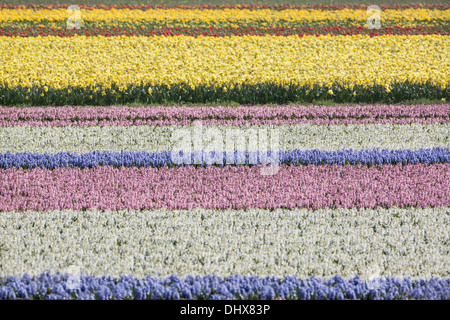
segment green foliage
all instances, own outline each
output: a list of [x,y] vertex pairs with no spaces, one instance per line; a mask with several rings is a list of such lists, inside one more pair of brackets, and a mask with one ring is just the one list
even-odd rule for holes
[[50,105],[54,106],[71,105],[126,105],[140,104],[149,105],[156,104],[160,105],[189,104],[225,104],[229,105],[258,104],[291,104],[300,103],[304,104],[363,103],[371,104],[378,103],[395,104],[421,100],[431,102],[450,101],[450,88],[443,88],[430,84],[414,84],[405,82],[392,84],[389,93],[383,86],[379,85],[367,88],[361,85],[356,85],[351,88],[347,84],[342,85],[334,84],[330,87],[324,87],[317,85],[310,87],[289,86],[271,83],[263,83],[255,85],[237,85],[232,88],[202,86],[192,89],[188,84],[180,84],[169,86],[163,85],[151,87],[151,94],[149,94],[149,85],[128,85],[126,90],[120,91],[118,87],[113,86],[109,89],[95,88],[73,88],[57,89],[49,88],[47,92],[41,87],[27,88],[17,87],[13,88],[5,87],[0,87],[0,105],[7,106],[39,106]]

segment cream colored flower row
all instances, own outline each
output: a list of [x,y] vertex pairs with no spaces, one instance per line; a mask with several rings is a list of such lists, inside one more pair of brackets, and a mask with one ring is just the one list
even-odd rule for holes
[[[293,9],[281,10],[262,9],[258,10],[239,9],[203,10],[194,9],[190,10],[171,8],[173,9],[135,10],[122,9],[114,10],[103,10],[99,9],[89,10],[80,10],[79,15],[73,11],[69,11],[65,9],[40,10],[26,9],[6,9],[0,10],[0,22],[5,21],[63,21],[76,14],[81,19],[87,21],[137,21],[172,22],[205,22],[213,24],[227,22],[245,22],[266,21],[270,25],[279,21],[293,22],[326,21],[344,21],[348,20],[365,21],[373,12],[368,13],[367,10],[353,9],[331,10],[297,10]],[[424,9],[407,9],[403,10],[380,10],[381,23],[387,20],[397,21],[404,20],[408,21],[423,20],[427,21],[438,20],[450,20],[450,10]]]
[[256,276],[274,275],[278,276],[295,275],[304,278],[312,275],[327,278],[337,274],[347,278],[359,275],[365,279],[390,276],[419,278],[438,277],[448,277],[450,260],[448,253],[450,208],[406,209],[391,208],[375,210],[339,209],[321,209],[314,211],[304,209],[271,211],[259,209],[244,211],[220,211],[196,209],[189,211],[167,211],[163,210],[134,212],[102,212],[96,211],[8,212],[0,214],[0,276],[19,275],[25,273],[36,275],[48,270],[67,272],[78,268],[81,273],[101,276],[131,274],[137,277],[153,276],[164,277],[173,274],[183,277],[189,275],[214,273],[218,275],[249,274]]
[[127,90],[132,85],[170,85],[184,83],[194,88],[201,86],[226,86],[230,88],[245,84],[273,83],[286,86],[311,86],[315,84],[329,87],[334,83],[351,87],[355,85],[370,87],[376,84],[384,86],[388,92],[393,83],[406,81],[417,84],[428,83],[446,88],[450,82],[450,62],[449,57],[450,37],[438,35],[416,36],[384,36],[372,37],[358,36],[284,37],[269,36],[191,37],[187,36],[167,37],[87,37],[83,36],[70,38],[52,37],[38,38],[0,37],[0,86],[15,87],[33,87],[63,89],[70,87],[96,87],[99,92],[114,85],[118,86],[119,91]]
[[195,126],[135,126],[71,127],[0,127],[0,153],[13,152],[54,153],[66,151],[81,153],[96,151],[136,151],[159,152],[174,150],[190,151],[195,150],[223,151],[244,150],[279,150],[288,151],[296,149],[303,150],[319,149],[326,150],[352,149],[357,150],[378,148],[383,149],[406,149],[417,150],[423,148],[450,147],[449,124],[412,124],[408,125],[390,124],[336,125],[258,125],[243,127],[221,125]]

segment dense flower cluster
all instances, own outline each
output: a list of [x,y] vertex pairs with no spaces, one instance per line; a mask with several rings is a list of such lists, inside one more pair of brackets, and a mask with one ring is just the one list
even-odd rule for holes
[[359,36],[287,37],[258,36],[202,37],[195,38],[183,36],[175,37],[89,37],[83,36],[71,38],[52,37],[34,38],[0,37],[0,105],[23,104],[50,105],[107,105],[132,102],[161,103],[165,101],[196,102],[237,101],[241,103],[257,103],[328,100],[347,102],[401,101],[421,98],[450,100],[450,68],[446,61],[450,38],[442,35],[412,36],[386,36],[374,37]]
[[[362,4],[309,4],[305,5],[297,4],[246,4],[243,3],[239,4],[185,4],[181,5],[149,4],[137,4],[133,5],[125,4],[78,4],[80,8],[88,10],[94,9],[113,10],[120,9],[141,10],[174,8],[191,10],[194,9],[246,9],[250,10],[265,9],[280,10],[289,9],[340,10],[345,8],[352,9],[367,9],[368,5]],[[430,3],[423,3],[419,4],[380,4],[379,6],[382,10],[391,9],[401,10],[408,9],[429,9],[450,10],[450,5],[446,4]],[[67,4],[23,4],[19,5],[15,4],[0,4],[0,9],[32,9],[36,10],[43,9],[66,9],[70,6]]]
[[244,7],[210,8],[163,7],[159,8],[117,8],[117,10],[87,8],[81,5],[79,29],[68,29],[66,23],[68,16],[67,7],[21,8],[13,7],[0,9],[0,36],[63,36],[83,35],[90,36],[132,36],[139,35],[146,36],[155,35],[174,36],[178,35],[222,37],[232,35],[255,35],[259,36],[269,34],[281,36],[294,35],[324,35],[328,34],[345,35],[367,34],[374,36],[389,34],[402,34],[406,35],[421,34],[449,34],[450,11],[444,7],[399,8],[381,6],[382,12],[380,16],[382,23],[378,29],[367,28],[366,21],[368,15],[365,8],[341,8],[334,11],[332,7],[324,8],[300,8],[296,7],[272,8],[267,7],[249,8]]
[[197,209],[187,210],[161,210],[141,211],[127,210],[102,212],[97,210],[77,211],[73,210],[4,212],[0,215],[0,230],[2,262],[0,277],[29,275],[37,275],[48,270],[55,272],[69,272],[71,267],[78,267],[78,272],[96,276],[111,275],[115,277],[130,275],[137,277],[151,276],[162,278],[175,274],[180,277],[213,274],[224,276],[239,274],[264,277],[271,275],[282,277],[293,275],[303,278],[313,276],[329,278],[337,274],[347,279],[359,275],[363,281],[369,281],[374,277],[448,278],[448,207],[438,208],[342,209],[289,209],[214,210]]
[[109,126],[154,125],[158,126],[175,125],[188,125],[200,120],[202,124],[207,125],[225,124],[234,126],[268,124],[344,124],[389,123],[402,124],[421,123],[426,124],[435,123],[450,124],[450,105],[445,103],[440,105],[398,105],[328,106],[247,106],[229,107],[225,106],[189,107],[136,107],[120,106],[98,107],[73,107],[69,106],[57,107],[4,108],[0,109],[0,127],[19,126]]
[[313,103],[323,100],[331,100],[340,103],[391,103],[423,99],[435,101],[450,100],[449,67],[446,61],[449,33],[450,9],[449,5],[380,5],[380,29],[367,26],[369,14],[366,5],[309,6],[287,5],[111,6],[80,6],[76,14],[79,24],[75,30],[66,24],[76,11],[68,12],[68,6],[25,6],[3,5],[0,9],[0,56],[5,58],[0,61],[0,105],[106,105],[132,103],[166,104],[175,102],[202,103],[235,101],[244,104],[303,102]]
[[329,207],[337,208],[420,207],[420,208],[450,206],[450,163],[442,163],[429,165],[420,163],[405,166],[401,164],[393,165],[389,164],[368,166],[359,164],[343,166],[335,164],[324,166],[280,166],[277,174],[269,178],[261,174],[261,169],[257,166],[208,166],[204,167],[184,166],[174,168],[164,167],[159,168],[147,167],[121,167],[117,168],[106,166],[91,168],[67,168],[45,169],[37,168],[30,170],[12,168],[0,170],[0,211],[22,210],[89,209],[93,208],[118,210],[129,208],[140,210],[165,208],[172,209],[188,209],[198,207],[215,209],[288,208],[304,207],[313,209]]
[[[224,151],[218,152],[213,151],[207,152],[203,150],[188,153],[173,151],[168,151],[159,153],[137,152],[112,152],[106,151],[81,154],[66,152],[62,152],[55,154],[23,153],[10,153],[0,154],[0,168],[21,168],[30,169],[39,167],[49,169],[64,167],[70,167],[91,168],[100,166],[157,167],[167,166],[190,165],[194,164],[201,165],[252,164],[252,165],[273,163],[297,165],[368,164],[405,164],[427,163],[450,163],[450,148],[434,148],[432,149],[408,150],[381,150],[377,149],[356,151],[350,150],[325,151],[317,150],[309,150],[305,151],[297,150],[289,152],[280,151],[276,152],[270,151],[240,151],[228,152]],[[176,155],[189,161],[178,162]]]
[[[265,9],[251,10],[243,8],[222,10],[165,8],[166,9],[134,10],[125,9],[109,10],[97,9],[81,10],[80,14],[83,21],[137,21],[158,23],[172,26],[203,25],[219,24],[225,26],[232,26],[238,23],[252,25],[259,22],[263,25],[275,25],[288,23],[293,25],[298,24],[316,22],[338,22],[365,23],[368,16],[366,9],[317,10],[313,9],[306,10],[302,9],[287,9],[279,10]],[[425,23],[442,21],[444,22],[450,20],[450,10],[408,8],[403,10],[387,9],[382,12],[382,22],[394,22],[401,26],[403,21],[410,26]],[[0,9],[0,22],[23,21],[66,21],[69,15],[65,8],[47,10],[19,9]]]
[[266,35],[285,36],[297,35],[302,37],[306,36],[335,35],[367,35],[371,36],[388,35],[425,35],[429,34],[450,35],[450,27],[448,24],[434,25],[424,25],[408,27],[392,26],[385,26],[379,29],[371,29],[355,25],[346,26],[318,25],[313,27],[300,25],[290,26],[277,26],[273,27],[261,26],[241,26],[227,27],[215,26],[175,27],[148,25],[137,23],[122,22],[117,26],[111,27],[107,24],[87,24],[81,29],[67,29],[61,21],[61,26],[44,24],[38,22],[32,23],[16,23],[0,27],[0,36],[19,37],[41,37],[50,36],[71,37],[76,35],[95,36],[151,36],[155,35],[160,36],[177,36],[181,35],[198,37],[203,36],[223,37],[232,35],[237,36],[243,36],[247,35],[262,36]]
[[374,289],[358,277],[348,280],[337,276],[328,280],[312,277],[303,280],[296,277],[288,277],[280,279],[275,277],[268,277],[264,278],[236,275],[225,278],[212,275],[181,278],[174,276],[161,280],[150,277],[139,279],[129,276],[123,276],[119,278],[83,276],[79,276],[80,288],[71,289],[71,275],[43,273],[39,276],[8,277],[0,283],[0,299],[44,299],[48,300],[65,299],[90,300],[120,300],[125,299],[150,300],[176,300],[183,299],[216,300],[257,299],[269,300],[277,298],[299,300],[396,300],[420,299],[439,300],[446,300],[450,298],[449,285],[449,280],[436,278],[415,280],[391,278],[379,279],[380,288]]
[[162,35],[167,36],[179,35],[200,36],[259,35],[271,34],[280,36],[295,35],[324,35],[329,34],[344,35],[367,34],[374,36],[386,34],[449,34],[450,11],[446,5],[416,6],[380,6],[382,23],[378,29],[366,28],[367,6],[259,6],[176,6],[171,7],[165,6],[101,6],[97,8],[81,5],[79,7],[80,29],[68,29],[66,23],[68,17],[67,6],[30,6],[26,7],[8,6],[0,6],[0,35],[25,37],[30,36],[72,36],[76,34],[91,36],[101,35],[106,36]]
[[135,5],[81,5],[70,12],[68,5],[0,5],[0,229],[0,299],[450,299],[449,265],[450,163],[450,63],[450,5],[380,5],[381,12],[367,12],[367,5],[201,5],[197,6]]
[[[12,127],[0,127],[0,153],[21,153],[25,152],[34,153],[52,153],[66,152],[87,153],[95,151],[132,151],[163,152],[171,150],[180,151],[198,150],[219,151],[251,150],[255,151],[276,150],[276,145],[271,149],[269,142],[265,148],[259,144],[259,138],[264,131],[268,141],[272,135],[279,134],[279,150],[286,151],[291,151],[296,149],[304,151],[317,149],[327,151],[346,149],[360,150],[376,148],[394,150],[408,149],[415,150],[437,147],[446,148],[450,147],[448,124],[433,123],[429,124],[414,123],[403,125],[388,123],[384,124],[376,123],[374,124],[351,124],[345,125],[283,124],[277,125],[274,130],[272,125],[233,126],[221,125],[212,125],[198,126],[194,125],[180,126],[171,125],[167,126],[133,126],[37,127],[22,126]],[[185,141],[178,136],[179,132],[189,135],[190,141]],[[196,137],[201,140],[198,145],[194,145]],[[232,136],[231,144],[226,136]],[[212,141],[206,141],[213,137]]]

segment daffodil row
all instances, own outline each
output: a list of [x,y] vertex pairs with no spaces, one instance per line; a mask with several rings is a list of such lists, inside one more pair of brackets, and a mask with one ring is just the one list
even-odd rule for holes
[[240,103],[309,102],[328,100],[339,102],[397,102],[423,98],[446,101],[450,99],[450,67],[447,49],[450,45],[450,37],[439,35],[415,36],[385,36],[373,37],[357,35],[347,36],[300,37],[296,36],[279,37],[269,36],[191,37],[187,36],[171,37],[88,37],[84,36],[69,38],[54,37],[36,38],[0,37],[0,105],[26,104],[45,105],[54,104],[103,105],[136,102],[144,103],[236,101]]

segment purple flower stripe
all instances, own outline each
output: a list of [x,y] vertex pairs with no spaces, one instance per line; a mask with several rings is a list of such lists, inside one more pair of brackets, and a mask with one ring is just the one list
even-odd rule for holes
[[145,167],[122,167],[116,168],[108,166],[92,168],[59,168],[51,170],[38,168],[30,170],[13,168],[0,170],[0,211],[72,209],[76,210],[93,209],[106,210],[133,209],[137,210],[162,208],[173,209],[190,209],[197,207],[210,209],[281,208],[289,208],[302,207],[314,209],[327,207],[334,208],[420,207],[421,208],[450,206],[450,164],[383,165],[365,166],[366,165],[293,166],[281,165],[276,175],[261,175],[261,168],[257,166],[226,166],[222,167],[210,166],[203,167],[187,166],[172,168],[166,166],[161,168]]
[[[174,152],[176,156],[170,151],[157,153],[123,151],[119,152],[103,151],[96,151],[82,154],[63,152],[53,154],[25,153],[10,153],[0,154],[0,168],[23,168],[27,169],[40,168],[52,169],[66,167],[92,168],[100,166],[127,167],[146,167],[177,166],[177,162],[173,163],[172,159],[176,158],[189,160],[179,164],[186,165],[197,164],[208,165],[217,164],[215,152],[208,152],[203,151],[190,153],[185,156],[182,152]],[[450,148],[436,148],[431,149],[409,150],[381,150],[377,149],[352,151],[353,149],[332,151],[310,150],[305,151],[297,150],[285,152],[280,150],[278,154],[279,164],[302,165],[328,165],[337,164],[341,165],[352,164],[409,164],[424,163],[429,164],[450,162]],[[252,151],[236,151],[227,153],[223,151],[220,157],[222,166],[228,164],[267,164],[272,162],[272,152]],[[201,162],[196,160],[201,158]]]
[[120,125],[124,126],[135,125],[186,125],[200,119],[204,124],[227,124],[231,125],[254,124],[349,124],[384,123],[406,124],[413,123],[450,123],[450,103],[441,105],[388,105],[366,106],[252,106],[230,107],[223,106],[215,107],[138,107],[119,106],[113,107],[52,107],[4,108],[0,109],[0,127],[15,126],[103,126]]
[[131,276],[124,276],[117,278],[109,276],[97,277],[85,275],[74,275],[57,273],[53,274],[47,272],[38,276],[8,277],[0,280],[0,299],[44,299],[48,300],[65,299],[91,300],[152,299],[161,300],[197,299],[212,300],[261,299],[268,300],[272,299],[313,300],[390,300],[397,299],[402,300],[413,299],[446,300],[450,299],[450,279],[442,279],[436,278],[412,280],[408,278],[378,278],[365,283],[358,277],[346,280],[339,276],[328,279],[323,279],[312,277],[305,279],[300,279],[294,276],[288,276],[283,278],[236,275],[225,277],[211,275],[180,278],[174,275],[164,279],[153,278],[149,276],[142,279],[138,279]]

